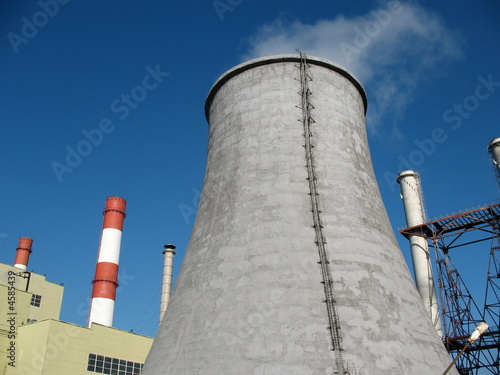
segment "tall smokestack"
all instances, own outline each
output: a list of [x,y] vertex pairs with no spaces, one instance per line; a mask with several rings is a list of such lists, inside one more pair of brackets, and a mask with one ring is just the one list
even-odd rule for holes
[[[427,240],[421,236],[421,229],[415,229],[415,235],[409,236],[416,285],[422,301],[440,337],[442,337],[442,331],[435,287],[433,278],[432,265],[429,253]],[[401,195],[403,202],[406,217],[407,227],[410,228],[425,222],[425,213],[422,190],[418,173],[411,170],[407,170],[402,172],[398,175],[397,180],[401,187]]]
[[498,184],[499,190],[500,188],[500,138],[495,138],[489,143],[488,147],[488,151],[490,154],[491,159],[495,175]]
[[162,321],[170,300],[172,285],[172,280],[173,260],[176,253],[175,250],[175,246],[170,244],[164,245],[164,251],[162,252],[164,256],[163,274],[162,285],[162,290],[160,310],[160,323]]
[[29,257],[32,251],[31,249],[33,241],[31,238],[21,237],[19,239],[18,246],[16,249],[16,256],[14,262],[14,267],[26,270],[28,265]]
[[119,263],[120,247],[125,213],[126,201],[119,197],[107,197],[106,202],[105,209],[103,213],[104,217],[102,233],[100,243],[94,280],[92,281],[93,285],[92,297],[88,322],[89,327],[94,323],[108,326],[112,326],[114,308],[116,293]]
[[387,216],[372,166],[365,125],[366,95],[359,81],[346,70],[333,62],[301,54],[264,57],[243,63],[224,73],[211,88],[205,106],[209,129],[206,171],[196,219],[171,301],[144,366],[143,375],[187,374],[368,374],[372,375],[389,374],[422,375],[446,368],[451,361],[423,306]]

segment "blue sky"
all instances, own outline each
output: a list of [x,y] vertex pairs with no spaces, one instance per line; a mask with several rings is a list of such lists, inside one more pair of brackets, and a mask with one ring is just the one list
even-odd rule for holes
[[[175,277],[187,245],[203,181],[208,129],[204,114],[204,101],[212,84],[226,70],[247,59],[268,54],[294,53],[298,47],[309,54],[331,59],[351,70],[362,82],[368,95],[367,125],[373,163],[387,211],[395,230],[406,223],[395,178],[399,170],[413,168],[421,173],[429,217],[499,199],[499,191],[488,160],[486,145],[500,134],[497,115],[500,101],[500,3],[493,1],[432,1],[388,2],[303,1],[271,2],[258,0],[138,1],[50,0],[20,2],[8,0],[0,4],[0,84],[0,132],[0,262],[12,264],[20,235],[35,239],[29,269],[46,276],[49,281],[66,284],[61,319],[85,326],[100,234],[105,197],[116,195],[128,201],[121,253],[121,284],[117,298],[114,327],[152,336],[157,330],[163,245],[169,242],[177,246]],[[482,259],[475,267],[474,289],[482,290],[487,266]],[[408,260],[408,244],[401,235],[395,234]],[[471,264],[472,254],[462,251],[466,264]]]

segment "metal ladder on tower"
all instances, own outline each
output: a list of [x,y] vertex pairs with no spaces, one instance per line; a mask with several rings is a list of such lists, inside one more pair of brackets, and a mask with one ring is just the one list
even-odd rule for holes
[[316,242],[320,263],[325,295],[325,301],[327,308],[329,323],[329,328],[333,350],[335,354],[336,365],[338,374],[348,374],[349,372],[346,368],[342,356],[342,348],[341,346],[342,338],[333,285],[333,280],[331,274],[326,246],[326,241],[323,232],[323,228],[321,220],[321,214],[313,154],[312,150],[313,146],[311,140],[312,135],[311,124],[315,122],[311,117],[310,110],[314,108],[310,102],[309,97],[312,93],[309,89],[308,83],[311,79],[307,72],[308,68],[307,57],[305,53],[299,51],[300,57],[300,68],[301,98],[302,120],[304,131],[306,162],[311,201],[313,220],[316,238]]

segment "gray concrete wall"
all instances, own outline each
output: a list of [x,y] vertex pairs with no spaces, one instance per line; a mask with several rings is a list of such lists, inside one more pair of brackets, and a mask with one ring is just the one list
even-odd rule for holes
[[[145,366],[144,375],[179,374],[319,375],[338,373],[328,327],[329,323],[313,225],[305,156],[302,117],[298,57],[291,55],[261,59],[244,64],[226,73],[213,87],[207,101],[207,114],[210,124],[206,175],[195,225],[170,304]],[[351,374],[438,374],[445,370],[450,361],[421,303],[407,267],[394,238],[373,172],[364,123],[365,102],[364,93],[356,80],[333,64],[311,57],[309,68],[312,110],[314,155],[321,209],[343,340],[342,360]]]

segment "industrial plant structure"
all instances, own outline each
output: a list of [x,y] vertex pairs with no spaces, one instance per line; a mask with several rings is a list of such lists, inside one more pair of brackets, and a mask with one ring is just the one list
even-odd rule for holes
[[[83,374],[146,375],[188,374],[313,375],[439,374],[452,363],[447,351],[458,360],[449,374],[475,375],[480,367],[498,375],[500,268],[500,203],[492,204],[430,221],[426,214],[419,174],[409,170],[398,174],[407,222],[401,233],[410,240],[416,288],[394,236],[375,179],[366,137],[365,120],[367,101],[363,87],[351,73],[331,61],[300,55],[278,55],[248,61],[224,73],[210,89],[205,108],[210,131],[204,188],[190,242],[171,298],[174,245],[164,245],[160,329],[155,339],[112,328],[126,200],[110,196],[106,201],[87,327],[59,321],[64,286],[46,282],[45,277],[27,270],[33,241],[25,237],[20,238],[13,266],[0,264],[0,299],[8,302],[0,311],[0,375],[32,374],[37,375]],[[451,248],[492,239],[485,308],[477,317],[472,313],[475,306],[450,258]],[[500,137],[489,143],[488,150],[500,188]],[[469,345],[468,337],[476,324],[489,318],[490,329],[459,358]],[[430,245],[435,252],[438,283],[434,282]],[[476,229],[484,238],[459,242]]]
[[[439,324],[436,328],[442,337],[443,344],[456,362],[456,366],[461,374],[470,375],[488,374],[499,375],[500,361],[500,203],[494,202],[483,204],[477,207],[431,219],[426,218],[419,175],[414,171],[405,171],[400,173],[397,179],[401,186],[401,193],[408,226],[399,231],[410,241],[416,283],[423,302],[434,322]],[[484,302],[482,307],[465,283],[461,272],[454,263],[453,259],[458,249],[460,254],[466,251],[473,251],[477,254],[488,254],[488,261],[483,271],[486,275],[481,275],[481,270],[474,270],[475,278],[484,277],[485,285]],[[500,138],[494,138],[487,147],[495,178],[500,189]],[[477,325],[486,323],[490,328],[475,342],[470,346],[469,336]],[[439,307],[435,293],[434,284],[439,285]],[[433,263],[437,272],[437,284],[433,280]],[[433,249],[433,262],[428,247]]]
[[451,361],[422,302],[397,244],[382,201],[372,167],[365,129],[366,95],[359,81],[345,69],[330,61],[302,54],[272,56],[248,61],[228,71],[219,78],[209,92],[205,108],[210,130],[205,180],[195,223],[173,296],[145,364],[143,375],[192,374],[312,375],[317,374],[403,374],[407,375],[440,374]]
[[[490,327],[473,346],[459,358],[456,365],[460,370],[462,374],[470,375],[483,374],[499,374],[500,330],[500,306],[499,302],[500,292],[500,233],[499,229],[500,217],[500,203],[482,205],[477,208],[472,209],[434,219],[400,230],[403,235],[410,239],[415,236],[429,242],[435,255],[435,261],[439,288],[440,312],[443,325],[442,334],[443,343],[452,356],[456,357],[467,344],[468,338],[478,324],[485,321]],[[460,270],[454,265],[453,259],[457,250],[466,251],[464,246],[475,245],[479,243],[484,243],[489,254],[488,264],[485,268],[486,276],[480,275],[486,280],[486,289],[484,306],[479,305],[463,280]],[[485,369],[486,373],[477,372],[481,369]],[[475,270],[475,274],[481,274],[480,270]]]
[[93,373],[121,375],[139,375],[152,343],[152,338],[112,328],[115,292],[117,285],[118,260],[120,249],[121,233],[125,211],[125,200],[118,197],[111,197],[106,200],[103,229],[95,275],[93,282],[92,304],[89,315],[89,327],[84,327],[59,320],[64,286],[47,282],[43,276],[27,270],[28,260],[32,250],[32,239],[24,237],[20,238],[13,266],[0,263],[0,300],[9,303],[2,302],[0,310],[0,375],[87,375]]

